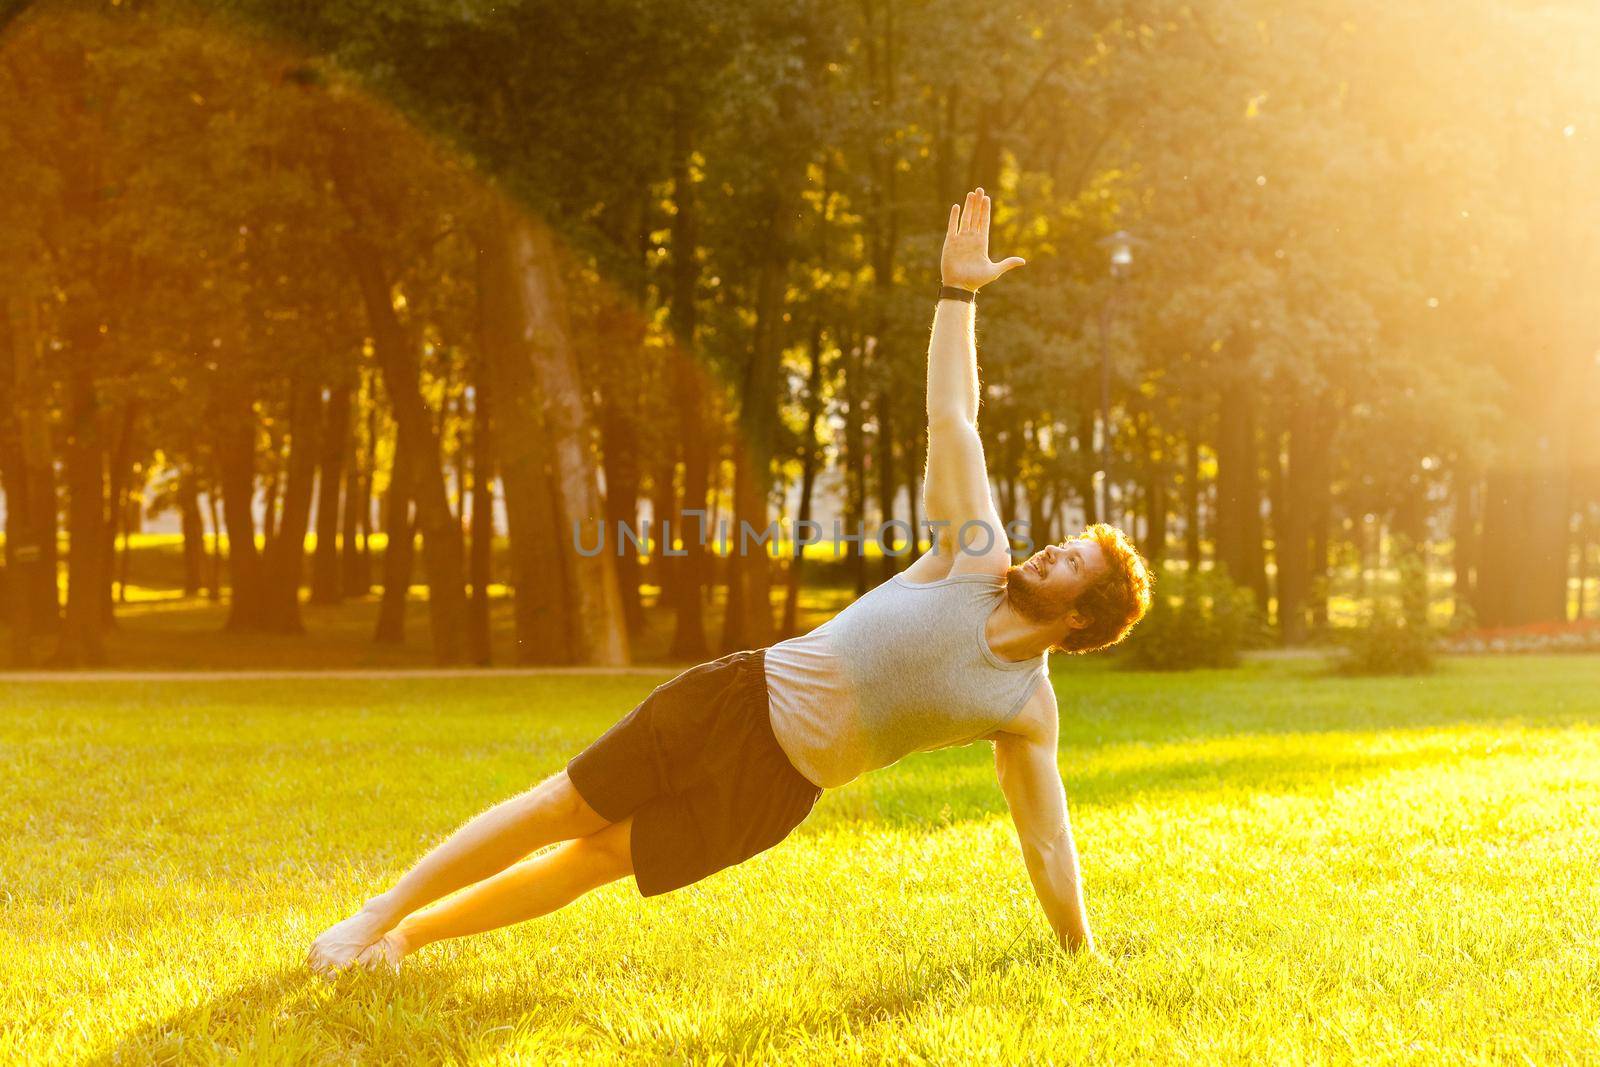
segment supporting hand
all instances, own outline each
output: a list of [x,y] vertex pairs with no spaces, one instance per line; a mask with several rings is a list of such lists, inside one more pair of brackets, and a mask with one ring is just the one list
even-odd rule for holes
[[990,199],[980,187],[966,195],[965,206],[953,205],[951,211],[941,259],[941,266],[944,284],[975,291],[1012,269],[1025,265],[1021,257],[1010,257],[998,263],[992,262],[989,257]]

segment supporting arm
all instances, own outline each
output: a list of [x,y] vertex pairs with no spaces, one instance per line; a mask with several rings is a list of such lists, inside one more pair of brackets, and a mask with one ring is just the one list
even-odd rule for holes
[[1054,693],[1047,679],[1036,692],[1035,700],[1041,702],[1038,713],[1025,715],[1031,729],[1026,733],[1000,733],[994,738],[997,775],[1015,826],[1025,864],[1043,910],[1062,947],[1070,951],[1095,949],[1082,894],[1078,858],[1057,761],[1057,716]]

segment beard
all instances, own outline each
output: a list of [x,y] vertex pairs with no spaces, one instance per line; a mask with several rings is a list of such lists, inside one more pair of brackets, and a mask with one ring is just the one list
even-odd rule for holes
[[1006,589],[1009,602],[1019,615],[1031,622],[1042,624],[1050,624],[1064,618],[1072,607],[1073,599],[1070,594],[1046,591],[1040,578],[1024,569],[1023,565],[1012,565],[1006,573]]

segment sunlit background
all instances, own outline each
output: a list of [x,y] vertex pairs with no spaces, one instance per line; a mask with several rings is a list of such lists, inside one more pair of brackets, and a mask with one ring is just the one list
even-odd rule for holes
[[[690,659],[794,634],[910,561],[909,544],[832,553],[830,529],[920,522],[926,335],[946,207],[979,184],[997,200],[993,246],[1030,264],[982,296],[983,429],[1000,510],[1043,545],[1102,517],[1126,527],[1170,575],[1224,569],[1287,646],[1356,625],[1413,582],[1412,617],[1461,632],[1599,617],[1600,387],[1597,16],[1587,4],[915,4],[858,4],[324,5],[37,4],[14,9],[1,37],[6,578],[18,662],[138,663],[156,630],[331,634],[341,657],[370,657],[362,631],[413,645],[417,661],[619,662]],[[692,529],[686,508],[731,525],[817,520],[829,535],[802,567],[791,548],[664,557],[614,535],[660,515]],[[572,552],[574,523],[613,538],[594,559]],[[430,616],[407,632],[407,588]],[[196,640],[193,657],[227,656],[223,643]]]

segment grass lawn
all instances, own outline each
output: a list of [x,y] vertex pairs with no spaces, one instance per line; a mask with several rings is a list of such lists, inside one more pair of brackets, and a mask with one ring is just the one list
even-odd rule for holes
[[459,1060],[892,1060],[896,1062],[1361,1061],[1595,1062],[1600,1039],[1600,658],[1449,660],[1428,680],[1334,680],[1297,661],[1185,676],[1136,675],[1058,660],[1063,764],[1103,961],[1061,955],[1032,896],[984,745],[923,755],[824,796],[810,820],[778,848],[686,890],[642,903],[628,880],[533,924],[422,950],[399,977],[354,974],[331,986],[299,970],[309,940],[470,814],[551,772],[650,691],[651,677],[298,682],[10,684],[0,702],[0,1062]]

